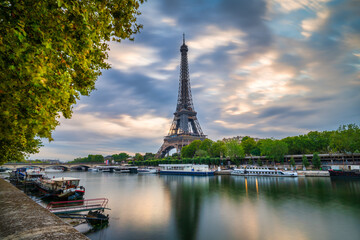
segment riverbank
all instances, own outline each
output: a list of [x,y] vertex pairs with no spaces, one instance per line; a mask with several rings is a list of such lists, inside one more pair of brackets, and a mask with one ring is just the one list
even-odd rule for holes
[[[304,171],[302,170],[298,170],[297,172],[299,177],[330,177],[330,175],[328,171],[318,171],[310,170]],[[225,169],[225,170],[216,171],[215,174],[216,175],[231,175],[232,170]]]
[[87,237],[79,232],[69,225],[65,223],[59,218],[47,210],[36,203],[25,194],[15,187],[3,179],[0,179],[0,239],[40,239],[44,240],[63,239],[74,239],[79,240],[88,239]]

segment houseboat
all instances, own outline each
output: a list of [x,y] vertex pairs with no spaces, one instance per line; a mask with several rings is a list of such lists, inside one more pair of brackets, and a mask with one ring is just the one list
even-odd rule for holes
[[182,175],[190,175],[207,176],[214,175],[214,171],[210,170],[208,165],[204,165],[186,164],[159,164],[160,169],[159,173],[162,174]]
[[42,168],[37,167],[29,166],[27,167],[17,168],[17,169],[9,173],[11,182],[12,181],[17,181],[24,182],[22,181],[31,182],[37,180],[37,179],[46,177],[45,173]]
[[251,166],[249,167],[243,167],[234,169],[231,173],[231,175],[248,176],[261,176],[280,177],[296,177],[298,176],[297,172],[293,171],[285,171],[274,169],[270,169],[267,167],[261,167]]
[[85,192],[85,188],[79,185],[80,179],[71,177],[58,177],[60,178],[44,179],[37,179],[36,184],[37,188],[44,194],[44,198],[67,201],[68,200],[73,200],[82,199]]

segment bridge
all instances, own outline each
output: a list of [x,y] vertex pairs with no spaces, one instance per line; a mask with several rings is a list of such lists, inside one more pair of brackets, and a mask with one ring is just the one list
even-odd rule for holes
[[38,167],[43,169],[56,167],[60,167],[64,169],[64,171],[66,171],[70,169],[78,170],[82,170],[86,171],[90,168],[92,168],[98,166],[104,166],[111,167],[120,166],[118,165],[107,165],[103,163],[61,163],[57,164],[45,163],[6,163],[2,166],[15,169],[18,168],[31,166],[34,167]]

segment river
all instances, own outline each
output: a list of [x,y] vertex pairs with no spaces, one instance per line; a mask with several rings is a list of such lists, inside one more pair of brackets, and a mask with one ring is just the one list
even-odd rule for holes
[[259,177],[225,176],[201,177],[161,175],[151,175],[83,172],[66,172],[59,174],[53,174],[49,176],[69,176],[81,178],[80,184],[86,188],[85,199],[105,197],[109,199],[109,209],[105,212],[110,215],[109,225],[104,229],[85,234],[91,239],[146,239],[150,240],[155,239],[207,240],[214,239],[278,239],[332,239],[336,240],[359,239],[360,233],[360,180],[344,180],[340,179],[303,177],[293,178]]

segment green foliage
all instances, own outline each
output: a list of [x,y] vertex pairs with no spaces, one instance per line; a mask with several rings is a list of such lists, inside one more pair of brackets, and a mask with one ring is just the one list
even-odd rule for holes
[[200,146],[199,149],[202,150],[207,151],[209,156],[210,154],[210,150],[213,143],[213,141],[209,139],[206,139],[202,141]]
[[333,132],[326,131],[322,132],[312,131],[307,134],[298,136],[283,138],[281,141],[285,142],[288,146],[288,154],[307,154],[315,152],[320,152],[324,153],[328,152],[328,148],[330,143],[330,136],[331,136]]
[[296,163],[295,162],[294,157],[291,157],[290,161],[290,165],[294,167]]
[[262,166],[263,165],[260,157],[257,159],[257,164],[258,166]]
[[155,154],[151,153],[145,153],[144,158],[144,160],[151,160],[155,158]]
[[302,163],[305,168],[307,168],[309,165],[309,163],[307,158],[304,154],[302,158]]
[[197,150],[199,150],[201,144],[201,140],[194,140],[188,145],[184,146],[181,150],[181,156],[187,158],[187,157],[190,158],[194,157]]
[[250,153],[252,156],[261,156],[261,152],[260,147],[257,146],[251,150]]
[[245,154],[251,154],[251,151],[256,149],[256,143],[254,139],[250,137],[246,138],[244,137],[242,140],[241,145],[244,150]]
[[347,125],[343,125],[339,127],[337,131],[336,131],[331,135],[330,144],[333,149],[340,152],[347,153],[353,153],[360,150],[360,127],[355,124],[349,124]]
[[207,151],[200,149],[196,151],[195,154],[196,157],[205,157],[209,156],[209,153]]
[[321,167],[321,160],[317,152],[316,151],[313,155],[312,163],[315,168],[318,169]]
[[288,152],[288,148],[286,143],[279,140],[267,139],[263,140],[262,139],[260,147],[262,155],[266,155],[267,156],[271,159],[275,160],[277,162],[282,162],[283,164],[284,159],[284,155]]
[[136,153],[134,157],[135,161],[143,161],[144,159],[144,158],[140,153]]
[[115,161],[119,161],[119,162],[127,160],[130,156],[126,153],[124,152],[117,154],[113,154],[112,156]]
[[104,161],[104,157],[101,155],[88,155],[88,157],[78,158],[77,158],[70,162],[68,163],[103,163]]
[[41,142],[38,138],[46,138],[51,141],[51,133],[59,123],[57,119],[62,115],[66,118],[71,118],[72,108],[81,95],[88,95],[95,87],[95,82],[103,69],[107,69],[111,66],[106,62],[109,41],[114,40],[119,42],[124,39],[132,39],[132,35],[138,32],[142,26],[136,23],[136,18],[140,13],[138,9],[143,0],[108,0],[100,1],[90,0],[86,1],[74,0],[26,0],[22,1],[1,1],[0,6],[0,106],[0,162],[22,159],[24,155],[38,152]]
[[210,156],[213,157],[222,157],[226,152],[226,147],[224,142],[220,140],[217,140],[219,141],[213,143],[210,149]]
[[227,156],[229,157],[231,161],[235,163],[237,165],[239,165],[239,159],[244,158],[245,154],[243,149],[241,145],[239,144],[237,140],[232,140],[230,141],[225,143],[226,155]]

